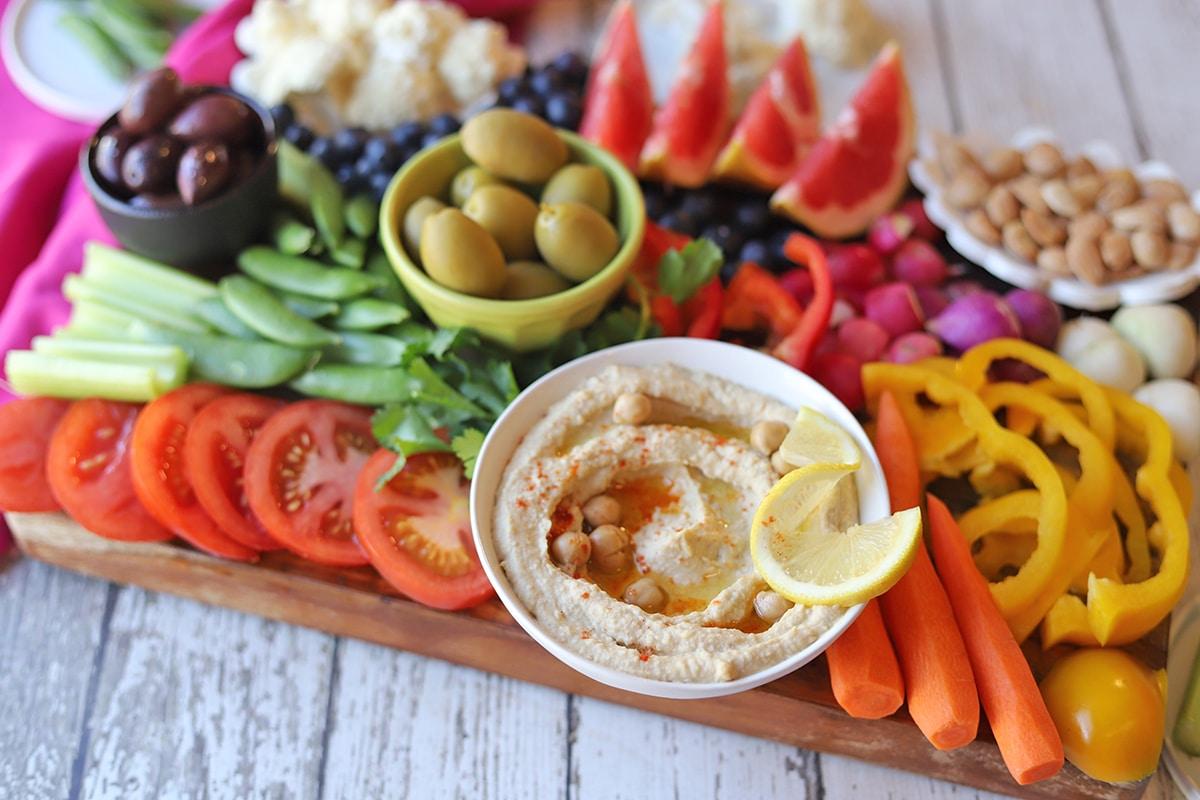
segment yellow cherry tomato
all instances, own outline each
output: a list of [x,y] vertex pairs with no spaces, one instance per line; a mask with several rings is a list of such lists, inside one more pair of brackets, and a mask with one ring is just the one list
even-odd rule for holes
[[1088,647],[1067,655],[1053,666],[1039,685],[1048,709],[1062,739],[1066,758],[1087,775],[1106,782],[1136,781],[1152,773],[1157,768],[1163,739],[1165,675],[1161,670],[1156,673],[1122,650]]

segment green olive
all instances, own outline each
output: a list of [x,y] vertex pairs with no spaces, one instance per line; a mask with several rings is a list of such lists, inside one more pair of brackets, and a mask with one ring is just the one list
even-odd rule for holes
[[463,213],[483,227],[497,242],[508,260],[523,260],[535,257],[534,225],[538,214],[538,206],[526,195],[518,190],[506,186],[490,185],[477,189],[462,208]]
[[413,257],[417,257],[420,251],[419,246],[423,224],[427,217],[447,207],[445,203],[431,196],[423,196],[415,201],[408,209],[404,216],[402,228],[403,237],[409,252]]
[[422,227],[420,242],[420,254],[425,270],[433,280],[453,290],[480,297],[496,297],[506,278],[505,260],[499,246],[487,231],[456,208],[447,207],[427,217]]
[[464,151],[477,164],[495,176],[524,183],[543,184],[568,160],[568,147],[548,123],[532,115],[504,108],[496,108],[481,113],[469,120],[462,128],[461,140]]
[[612,203],[610,182],[606,174],[598,167],[582,164],[568,164],[556,172],[545,186],[541,195],[541,203],[579,202],[592,207],[605,217],[609,217]]
[[450,188],[450,194],[453,204],[461,208],[476,190],[486,185],[503,184],[500,179],[478,166],[469,166],[459,171],[452,180]]
[[540,262],[532,261],[515,261],[508,265],[505,282],[501,292],[501,297],[513,300],[528,299],[547,296],[558,293],[570,288],[571,284],[556,272]]
[[609,263],[620,247],[619,235],[611,222],[591,207],[575,201],[542,205],[535,224],[535,238],[538,250],[547,264],[572,281],[581,282],[593,276]]

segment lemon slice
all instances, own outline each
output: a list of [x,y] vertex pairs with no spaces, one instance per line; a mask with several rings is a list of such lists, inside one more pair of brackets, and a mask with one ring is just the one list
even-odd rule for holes
[[835,465],[817,464],[797,469],[783,478],[761,503],[753,520],[750,543],[752,559],[760,576],[779,594],[797,604],[850,606],[887,592],[903,575],[913,560],[921,535],[921,516],[918,508],[898,512],[885,519],[837,531],[816,528],[817,517],[813,512],[850,470]]
[[858,469],[861,464],[861,454],[854,440],[844,429],[822,414],[808,407],[801,407],[787,435],[779,448],[781,459],[796,467],[812,464],[837,465],[851,471]]

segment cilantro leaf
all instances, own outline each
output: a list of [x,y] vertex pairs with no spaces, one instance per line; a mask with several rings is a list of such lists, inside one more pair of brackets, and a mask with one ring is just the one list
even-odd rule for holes
[[453,451],[463,463],[465,475],[469,479],[473,478],[476,461],[485,437],[484,432],[476,428],[471,428],[464,431],[452,439],[451,446]]
[[698,289],[706,284],[716,276],[723,262],[723,256],[719,248],[709,240],[701,238],[692,241],[679,250],[669,250],[661,257],[658,267],[659,288],[677,304],[683,303],[693,295]]

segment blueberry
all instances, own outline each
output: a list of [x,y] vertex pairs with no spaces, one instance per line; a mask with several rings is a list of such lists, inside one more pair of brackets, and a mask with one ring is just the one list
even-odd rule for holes
[[768,241],[768,245],[771,255],[770,267],[771,266],[777,269],[781,269],[792,263],[784,253],[784,247],[787,240],[794,231],[786,229],[775,232]]
[[367,178],[379,170],[379,165],[365,156],[354,162],[354,168],[355,174],[363,178]]
[[704,230],[702,236],[708,239],[718,246],[728,259],[739,253],[742,246],[744,237],[740,232],[730,225],[726,224],[718,224]]
[[452,114],[441,114],[431,119],[427,124],[427,128],[429,132],[444,136],[451,134],[459,130],[460,126],[459,120]]
[[295,115],[293,109],[285,103],[271,107],[270,114],[274,121],[277,130],[282,130],[292,125],[295,121]]
[[400,124],[393,128],[389,134],[392,141],[403,150],[410,150],[419,145],[426,129],[420,122],[409,121]]
[[334,147],[331,139],[327,137],[316,137],[312,142],[308,150],[309,155],[316,159],[329,168],[334,169],[344,161]]
[[296,123],[292,123],[283,129],[283,135],[284,139],[302,150],[308,150],[314,142],[314,135],[312,131],[304,125]]
[[695,217],[682,208],[663,215],[659,220],[659,224],[668,229],[690,236],[694,236],[700,231],[700,223]]
[[714,193],[710,191],[700,190],[689,193],[685,196],[680,206],[681,210],[704,222],[712,221],[717,213],[719,205]]
[[773,262],[773,258],[769,245],[764,241],[755,239],[751,239],[743,244],[738,257],[739,261],[748,261],[753,262],[762,266],[770,266]]
[[551,124],[565,129],[576,130],[581,120],[583,110],[581,101],[577,94],[570,92],[560,92],[551,96],[546,102],[546,117]]
[[381,173],[376,173],[369,177],[368,183],[370,193],[377,202],[382,202],[383,196],[387,189],[393,176],[389,174]]
[[540,117],[544,116],[545,112],[545,107],[541,99],[535,95],[524,95],[514,100],[511,107],[514,110]]
[[445,136],[432,132],[427,132],[421,141],[421,149],[427,148],[441,141]]
[[529,86],[531,90],[546,99],[564,86],[564,81],[562,76],[556,71],[549,69],[543,69],[533,74],[529,80]]
[[735,220],[738,227],[747,235],[751,236],[762,234],[771,223],[771,214],[766,202],[756,199],[749,199],[739,203],[735,213]]
[[501,103],[505,105],[510,105],[525,92],[526,86],[524,80],[519,77],[513,77],[504,80],[499,85],[497,89],[498,97]]
[[333,137],[333,146],[339,153],[341,159],[348,161],[356,159],[361,155],[363,147],[370,135],[362,128],[347,128],[338,131]]
[[587,63],[578,53],[567,51],[556,57],[551,64],[558,72],[571,81],[580,84],[586,80],[589,68]]
[[347,189],[357,176],[357,171],[356,164],[350,163],[339,165],[335,172],[335,178],[339,184]]
[[724,263],[720,269],[719,276],[724,284],[728,284],[736,274],[740,266],[740,262],[731,260]]
[[644,202],[647,217],[653,220],[658,220],[669,210],[669,205],[664,195],[660,192],[650,193],[644,193]]

